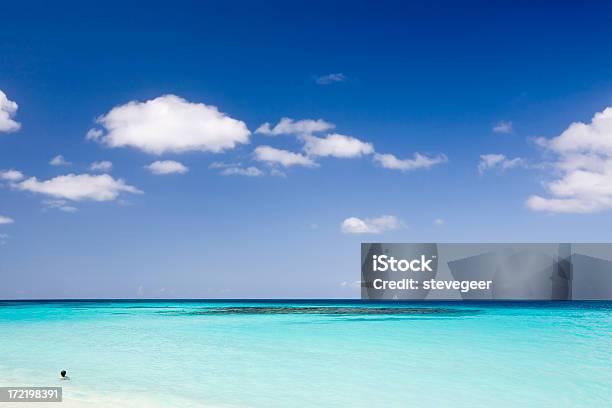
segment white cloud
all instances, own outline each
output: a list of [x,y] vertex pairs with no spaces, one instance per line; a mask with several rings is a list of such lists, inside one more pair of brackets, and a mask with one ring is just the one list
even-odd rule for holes
[[492,128],[493,132],[507,134],[512,133],[513,129],[513,125],[511,121],[502,121],[500,122],[499,122]]
[[445,224],[445,220],[440,218],[438,218],[434,220],[434,224],[437,226],[441,226]]
[[253,166],[249,167],[243,167],[239,164],[228,164],[220,162],[214,162],[208,167],[214,169],[221,169],[220,174],[226,176],[239,175],[243,176],[254,177],[262,176],[265,174],[261,170]]
[[57,209],[61,211],[70,213],[77,212],[78,208],[68,204],[67,200],[63,200],[59,199],[61,200],[44,200],[43,203],[45,205],[49,208],[52,208]]
[[344,220],[341,225],[341,229],[343,233],[358,234],[379,234],[387,231],[399,229],[403,227],[402,222],[397,217],[390,215],[384,215],[379,217],[370,219],[362,219],[355,217],[351,217]]
[[40,181],[35,177],[31,177],[18,183],[14,183],[13,187],[20,190],[33,192],[61,199],[76,201],[88,200],[97,201],[111,201],[116,199],[121,192],[132,193],[143,193],[135,187],[128,185],[121,179],[115,179],[107,174],[98,175],[82,174],[68,174],[53,178],[48,180]]
[[15,221],[11,218],[6,216],[0,215],[0,224],[10,224],[14,222]]
[[182,174],[188,172],[188,168],[181,163],[176,161],[170,160],[163,161],[156,161],[152,163],[145,167],[152,173],[158,175],[175,174],[173,173]]
[[373,153],[374,149],[373,145],[362,141],[356,138],[339,134],[331,134],[323,138],[308,135],[304,136],[304,149],[309,156],[321,156],[326,157],[328,156],[340,158],[354,158]]
[[444,163],[448,161],[447,157],[443,154],[431,157],[426,156],[419,153],[415,153],[413,159],[399,159],[391,154],[377,154],[374,155],[374,161],[378,163],[384,168],[405,171],[410,171],[418,169],[428,169],[438,164]]
[[263,124],[256,129],[255,133],[272,136],[276,136],[284,134],[305,135],[309,135],[318,132],[326,131],[334,128],[335,125],[320,119],[315,120],[309,119],[300,120],[296,121],[290,118],[284,117],[273,127],[267,122]]
[[565,213],[588,213],[606,210],[612,208],[612,107],[608,107],[603,111],[595,114],[590,123],[574,122],[565,131],[555,138],[538,140],[538,144],[555,155],[556,160],[553,164],[551,176],[552,180],[543,184],[551,197],[544,197],[537,195],[533,195],[527,199],[526,206],[532,210]]
[[278,169],[274,168],[273,168],[269,170],[269,174],[272,176],[281,177],[283,178],[286,177],[286,174]]
[[20,180],[25,176],[20,171],[12,169],[8,169],[10,170],[4,170],[0,171],[0,178],[1,180],[12,181],[16,181]]
[[258,146],[255,150],[255,159],[259,161],[266,162],[270,164],[279,164],[285,167],[288,167],[296,165],[311,167],[318,166],[315,162],[309,158],[303,155],[284,150],[278,149],[268,146]]
[[100,140],[104,133],[101,129],[96,128],[92,128],[91,130],[90,128],[86,134],[86,140],[91,140],[96,141]]
[[133,147],[149,153],[158,155],[168,152],[177,153],[191,151],[201,151],[217,153],[233,148],[237,145],[249,142],[250,133],[245,123],[220,112],[217,107],[200,103],[193,103],[174,95],[164,95],[145,102],[134,101],[115,107],[106,114],[99,117],[97,121],[105,130],[93,129],[88,132],[87,138],[101,142],[110,147]]
[[512,159],[508,159],[505,155],[501,154],[486,154],[480,156],[480,161],[478,165],[478,169],[480,173],[483,173],[484,171],[498,167],[504,170],[516,167],[525,167],[526,163],[524,159],[519,157]]
[[9,100],[5,93],[0,90],[0,132],[13,132],[19,130],[21,126],[21,124],[12,119],[17,112],[18,106],[14,101]]
[[90,170],[94,171],[107,172],[111,170],[113,166],[112,162],[108,161],[101,161],[97,162],[92,162],[90,165]]
[[342,73],[331,73],[329,74],[320,76],[316,78],[316,83],[320,85],[327,85],[339,82],[342,82],[346,80],[346,76]]
[[251,166],[246,168],[240,167],[228,167],[222,170],[221,174],[225,176],[236,175],[255,177],[262,176],[264,173],[260,169]]
[[50,160],[49,164],[53,166],[64,166],[71,165],[71,163],[66,160],[62,155],[57,155]]

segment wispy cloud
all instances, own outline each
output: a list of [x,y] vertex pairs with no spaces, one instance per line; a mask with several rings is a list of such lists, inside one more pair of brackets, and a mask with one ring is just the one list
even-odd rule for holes
[[323,75],[316,77],[315,82],[320,85],[328,85],[336,83],[345,81],[347,79],[345,75],[342,73],[331,73],[329,74]]
[[11,218],[6,216],[0,215],[0,225],[3,224],[10,224],[14,223],[14,220]]
[[374,155],[374,161],[385,168],[403,171],[410,171],[420,169],[428,169],[439,164],[445,163],[449,160],[443,153],[435,156],[427,156],[419,153],[415,153],[412,159],[399,159],[392,154],[377,154]]
[[490,169],[499,168],[505,170],[517,167],[526,167],[526,163],[525,159],[519,157],[511,159],[502,154],[485,154],[480,156],[480,161],[478,165],[478,170],[481,174]]
[[403,224],[396,216],[388,215],[384,215],[379,217],[367,219],[363,219],[356,217],[350,217],[344,220],[341,225],[341,232],[349,234],[380,234],[384,232],[403,228]]
[[327,122],[322,119],[309,119],[295,120],[284,116],[277,124],[273,126],[268,122],[262,124],[256,129],[255,133],[271,136],[276,136],[286,134],[299,135],[297,136],[308,135],[315,133],[325,131],[335,128],[334,124]]
[[256,177],[263,176],[264,172],[254,166],[244,167],[239,164],[228,164],[220,162],[214,162],[208,167],[215,169],[221,169],[220,174],[224,176],[239,176]]
[[40,181],[35,177],[31,177],[17,183],[13,183],[12,186],[17,189],[23,191],[27,191],[66,200],[79,201],[89,200],[94,201],[111,201],[116,199],[122,192],[135,194],[143,192],[138,189],[125,183],[122,179],[115,179],[107,174],[98,175],[82,174],[67,174],[47,180]]
[[314,167],[318,165],[314,161],[306,156],[285,150],[275,148],[268,146],[258,146],[255,150],[255,159],[258,161],[265,162],[271,164],[279,164],[285,167],[297,166]]
[[498,133],[509,134],[513,132],[513,123],[510,121],[501,121],[492,127],[493,132]]
[[56,156],[52,158],[49,162],[50,165],[55,166],[66,166],[71,165],[71,162],[67,161],[64,157],[63,155],[56,155]]
[[43,200],[43,204],[48,208],[50,208],[57,209],[61,211],[70,213],[77,212],[78,208],[68,204],[69,203],[65,200]]
[[92,162],[89,167],[91,171],[109,172],[112,168],[113,166],[112,162],[108,161],[100,161],[98,162]]

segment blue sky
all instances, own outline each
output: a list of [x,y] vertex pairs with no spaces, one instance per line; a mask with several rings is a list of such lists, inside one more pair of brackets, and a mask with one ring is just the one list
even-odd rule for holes
[[[407,4],[403,2],[234,2],[225,5],[201,2],[146,3],[106,2],[99,4],[24,2],[3,4],[0,38],[0,249],[0,298],[171,297],[357,297],[360,242],[558,242],[610,241],[612,197],[612,109],[612,33],[610,5],[592,2],[579,5],[488,2]],[[92,171],[93,162],[111,162],[103,165]]]

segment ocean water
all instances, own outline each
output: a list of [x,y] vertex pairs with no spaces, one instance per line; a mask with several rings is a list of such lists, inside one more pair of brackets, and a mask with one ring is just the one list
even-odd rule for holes
[[[6,302],[0,302],[0,386],[34,385],[63,386],[65,399],[102,406],[159,407],[473,407],[612,407],[612,302],[398,303],[363,304],[358,302],[276,302],[108,301]],[[66,369],[71,381],[58,380],[59,370]]]

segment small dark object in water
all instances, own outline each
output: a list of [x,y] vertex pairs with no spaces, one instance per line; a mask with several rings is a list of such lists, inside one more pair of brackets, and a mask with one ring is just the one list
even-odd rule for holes
[[60,373],[60,374],[62,378],[66,378],[66,370],[62,370]]

